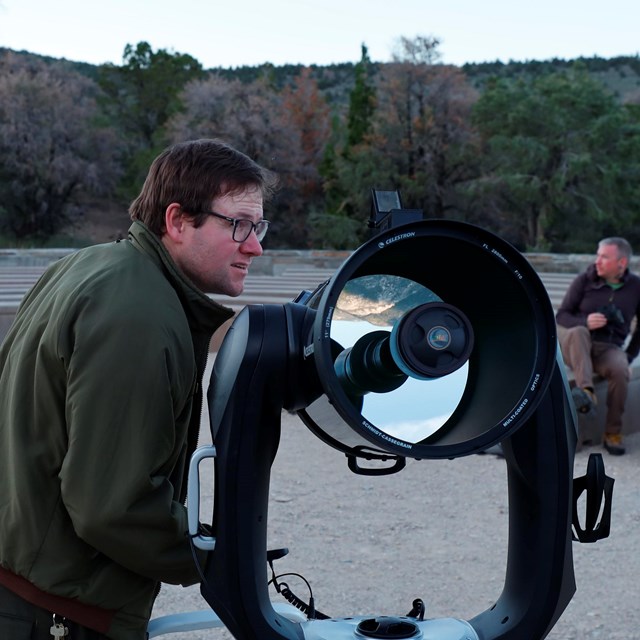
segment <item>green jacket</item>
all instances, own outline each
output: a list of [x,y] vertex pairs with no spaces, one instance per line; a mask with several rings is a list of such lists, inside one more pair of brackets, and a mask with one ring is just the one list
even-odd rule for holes
[[187,460],[196,445],[202,398],[200,386],[212,333],[233,313],[204,295],[180,273],[161,243],[143,224],[134,221],[127,240],[82,249],[51,266],[24,299],[0,352],[0,565],[46,592],[115,612],[106,635],[117,640],[137,640],[143,638],[159,582],[194,584],[198,579],[188,540],[185,501]]

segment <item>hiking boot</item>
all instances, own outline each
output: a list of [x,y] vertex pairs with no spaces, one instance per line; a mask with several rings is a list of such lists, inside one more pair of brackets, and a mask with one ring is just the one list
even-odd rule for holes
[[603,443],[603,447],[606,449],[609,454],[618,456],[624,454],[626,450],[623,444],[623,439],[621,434],[605,434]]
[[592,389],[575,387],[572,390],[572,396],[577,412],[584,414],[591,414],[595,413],[595,408],[597,405],[597,398]]

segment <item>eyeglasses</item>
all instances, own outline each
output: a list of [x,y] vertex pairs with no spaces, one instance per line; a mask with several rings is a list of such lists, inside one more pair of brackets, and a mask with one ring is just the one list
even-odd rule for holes
[[210,215],[226,221],[233,226],[232,237],[235,242],[240,243],[245,242],[249,237],[252,231],[254,231],[259,242],[263,240],[267,232],[269,224],[268,220],[261,220],[255,223],[248,219],[230,217],[211,211],[202,211],[194,213],[202,213]]

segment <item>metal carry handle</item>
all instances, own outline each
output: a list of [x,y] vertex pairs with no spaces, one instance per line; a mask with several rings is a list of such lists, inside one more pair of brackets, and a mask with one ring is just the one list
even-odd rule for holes
[[190,461],[188,476],[187,509],[188,526],[189,534],[197,548],[207,551],[213,551],[216,543],[216,537],[209,535],[205,535],[201,526],[200,517],[200,479],[199,475],[200,463],[204,460],[216,457],[216,449],[214,445],[200,447],[195,450]]

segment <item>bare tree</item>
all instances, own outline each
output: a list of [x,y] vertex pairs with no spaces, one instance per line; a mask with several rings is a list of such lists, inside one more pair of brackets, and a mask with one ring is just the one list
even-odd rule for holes
[[0,223],[4,229],[17,237],[36,236],[46,237],[55,233],[64,225],[80,213],[79,198],[84,193],[106,193],[114,187],[117,171],[117,142],[114,133],[97,125],[100,116],[95,97],[97,88],[91,80],[75,72],[34,59],[26,62],[9,52],[0,61]]
[[276,236],[280,245],[303,246],[306,242],[308,209],[315,199],[322,199],[322,192],[318,167],[329,132],[328,109],[308,71],[304,71],[294,80],[293,85],[278,93],[264,77],[249,83],[226,79],[215,73],[205,80],[189,82],[182,94],[183,111],[172,118],[167,128],[169,139],[175,141],[199,137],[217,137],[229,142],[278,174],[280,179],[280,189],[273,210],[268,213],[273,225],[269,237]]
[[434,36],[418,35],[413,38],[402,36],[397,39],[392,56],[392,61],[400,63],[408,63],[416,65],[433,65],[438,63],[441,59],[441,55],[438,49],[441,43],[440,39]]
[[437,52],[439,40],[419,35],[415,40],[401,39],[401,47],[394,56],[394,61],[382,69],[378,93],[378,104],[372,143],[386,159],[408,203],[422,208],[432,217],[445,217],[448,209],[456,206],[453,195],[456,185],[466,180],[473,166],[472,157],[478,141],[470,124],[471,109],[477,98],[477,94],[457,67],[435,63],[439,56]]
[[217,74],[213,74],[205,80],[196,80],[187,84],[180,97],[184,106],[181,113],[176,114],[167,124],[167,134],[171,142],[199,137],[214,137],[223,139],[237,147],[258,161],[273,168],[274,152],[278,145],[278,133],[277,129],[280,99],[264,79],[249,83],[244,83],[238,80],[228,80]]

